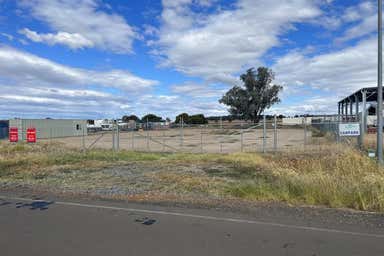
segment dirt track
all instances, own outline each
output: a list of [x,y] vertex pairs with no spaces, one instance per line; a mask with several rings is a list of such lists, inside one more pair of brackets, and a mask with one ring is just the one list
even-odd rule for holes
[[[217,129],[195,129],[187,128],[182,131],[179,129],[173,129],[150,131],[120,132],[119,149],[160,152],[162,151],[173,152],[178,151],[196,153],[229,153],[242,151],[246,152],[263,151],[263,131],[260,129],[246,131],[241,134],[241,130],[237,129],[227,129],[223,130]],[[278,150],[300,149],[304,148],[304,129],[279,129],[277,133],[277,146]],[[112,132],[105,132],[87,135],[84,139],[84,143],[86,147],[109,149],[112,148]],[[83,147],[83,137],[68,137],[51,140],[61,142],[72,147]],[[272,151],[274,146],[274,133],[273,129],[267,129],[266,148],[267,151]],[[307,144],[313,143],[311,132],[307,131]]]

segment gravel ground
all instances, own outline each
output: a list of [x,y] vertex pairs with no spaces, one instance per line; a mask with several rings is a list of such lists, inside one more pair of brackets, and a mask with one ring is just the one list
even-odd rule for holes
[[226,171],[230,171],[230,167],[223,164],[187,163],[171,163],[153,161],[149,162],[131,162],[125,165],[114,166],[97,170],[56,170],[48,175],[32,179],[13,180],[0,179],[0,193],[20,196],[29,198],[33,196],[39,197],[46,196],[80,199],[126,200],[137,202],[170,206],[217,209],[228,211],[242,212],[247,215],[256,215],[259,219],[267,221],[275,217],[288,216],[292,223],[306,223],[310,225],[314,222],[319,223],[319,220],[325,227],[331,228],[335,225],[348,227],[349,229],[355,225],[359,227],[363,226],[382,233],[384,229],[384,214],[373,213],[342,209],[331,209],[319,207],[290,206],[284,203],[254,202],[231,198],[225,195],[225,185],[232,182],[237,178],[231,178]]
[[[0,187],[4,189],[16,186],[23,186],[39,188],[43,190],[68,193],[113,197],[161,195],[165,197],[177,197],[181,196],[195,198],[210,196],[213,200],[218,198],[218,191],[208,191],[207,188],[216,182],[223,184],[229,180],[225,178],[212,178],[209,174],[214,168],[208,165],[198,164],[172,164],[153,162],[131,162],[122,166],[115,166],[106,168],[99,170],[56,170],[42,177],[23,179],[19,181],[12,179],[2,179],[0,182]],[[223,170],[227,168],[226,166],[215,166]]]

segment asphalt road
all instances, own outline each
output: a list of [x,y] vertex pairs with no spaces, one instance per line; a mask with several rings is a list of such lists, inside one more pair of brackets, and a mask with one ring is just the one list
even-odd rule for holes
[[294,223],[282,217],[272,218],[267,221],[242,214],[200,209],[186,209],[123,203],[114,203],[99,201],[76,202],[60,201],[31,201],[8,197],[0,199],[0,256],[15,255],[56,255],[154,255],[158,256],[187,255],[313,255],[365,255],[384,255],[384,234],[377,231],[371,232],[367,229],[356,227],[340,229],[336,224],[334,228],[317,226],[308,226],[298,223]]

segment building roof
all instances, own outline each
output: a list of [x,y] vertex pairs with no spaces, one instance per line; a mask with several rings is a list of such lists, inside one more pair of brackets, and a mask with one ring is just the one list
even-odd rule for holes
[[[344,98],[337,103],[352,102],[356,102],[356,97],[354,96],[358,96],[357,97],[358,102],[362,102],[362,93],[365,89],[366,93],[366,97],[367,102],[376,102],[377,100],[377,87],[365,87],[367,88],[362,88],[350,95]],[[383,93],[383,99],[384,97],[384,91]]]

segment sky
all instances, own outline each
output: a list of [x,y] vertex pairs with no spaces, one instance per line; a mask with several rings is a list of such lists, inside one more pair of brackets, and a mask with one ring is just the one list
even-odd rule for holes
[[274,84],[282,85],[281,102],[266,111],[267,114],[329,114],[337,112],[337,101],[361,88],[377,85],[377,1],[373,0],[149,0],[120,1],[116,0],[0,0],[0,118],[85,118],[89,119],[114,118],[132,114],[140,116],[150,113],[173,119],[180,113],[201,114],[208,116],[228,115],[227,107],[218,102],[222,95],[233,86],[242,84],[238,77],[249,68],[263,66],[271,68],[275,74]]

